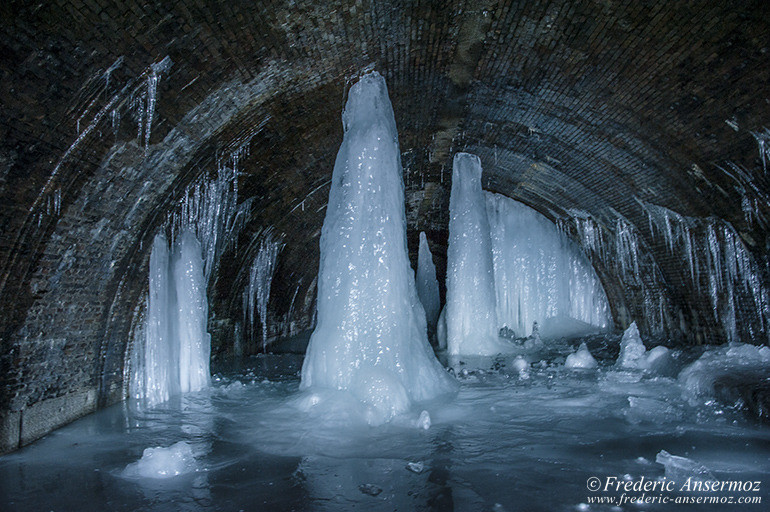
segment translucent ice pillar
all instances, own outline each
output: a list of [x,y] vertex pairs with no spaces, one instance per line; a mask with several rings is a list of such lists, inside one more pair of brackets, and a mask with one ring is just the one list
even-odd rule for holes
[[435,358],[427,340],[425,315],[417,294],[414,277],[408,258],[402,170],[395,121],[384,80],[377,72],[366,74],[351,88],[343,115],[344,138],[335,163],[328,205],[321,236],[317,312],[317,325],[311,337],[302,370],[301,388],[330,388],[349,392],[373,412],[369,419],[370,423],[385,421],[409,408],[412,402],[429,399],[452,389],[452,380]]
[[179,346],[179,362],[180,388],[182,392],[196,391],[208,386],[210,378],[209,366],[210,350],[210,336],[207,331],[208,309],[201,245],[191,231],[184,230],[176,243],[172,260],[177,311],[177,323],[176,330]]
[[466,153],[458,153],[454,159],[453,175],[450,202],[449,241],[447,256],[447,302],[446,306],[447,346],[448,353],[452,355],[492,355],[505,351],[508,347],[498,337],[499,328],[497,318],[491,241],[485,201],[481,186],[482,164],[477,156]]
[[440,311],[440,302],[438,282],[436,278],[436,270],[425,233],[421,232],[419,236],[419,245],[417,274],[416,278],[418,295],[425,310],[428,325],[435,329]]

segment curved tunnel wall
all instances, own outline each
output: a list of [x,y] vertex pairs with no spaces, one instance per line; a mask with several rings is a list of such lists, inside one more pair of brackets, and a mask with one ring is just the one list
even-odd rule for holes
[[[646,332],[692,343],[721,342],[729,337],[713,310],[707,283],[693,284],[681,253],[668,247],[648,212],[662,206],[703,226],[687,228],[708,237],[708,224],[727,224],[755,263],[758,285],[767,286],[767,182],[755,137],[770,120],[769,5],[761,0],[734,5],[659,1],[622,5],[601,1],[363,2],[306,2],[150,3],[78,0],[2,9],[2,107],[0,111],[0,223],[0,337],[0,449],[17,447],[84,413],[122,399],[133,318],[141,312],[151,240],[190,183],[245,146],[240,162],[240,198],[256,197],[238,247],[245,248],[268,225],[285,236],[270,311],[275,321],[287,312],[295,290],[302,299],[297,315],[299,327],[311,325],[320,231],[334,158],[342,136],[340,114],[347,86],[362,70],[374,67],[386,77],[397,119],[406,183],[410,249],[416,254],[418,231],[427,231],[440,274],[444,272],[452,153],[462,149],[480,154],[485,170],[485,187],[528,204],[548,216],[584,245],[607,289],[618,328],[640,319]],[[228,328],[241,310],[230,294],[249,251],[234,249],[223,256],[211,290],[213,323]],[[741,340],[766,344],[766,296],[736,298]],[[618,248],[638,246],[636,278],[617,260]],[[586,226],[602,231],[602,244],[592,244]]]

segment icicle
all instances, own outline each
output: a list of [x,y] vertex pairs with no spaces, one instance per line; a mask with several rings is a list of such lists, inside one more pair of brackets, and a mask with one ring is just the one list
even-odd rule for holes
[[262,349],[266,352],[268,332],[267,321],[267,310],[274,271],[278,255],[283,246],[279,238],[274,237],[272,229],[268,229],[263,235],[256,255],[252,262],[249,272],[249,278],[246,295],[247,299],[248,322],[247,326],[253,336],[257,313],[261,322],[262,330]]

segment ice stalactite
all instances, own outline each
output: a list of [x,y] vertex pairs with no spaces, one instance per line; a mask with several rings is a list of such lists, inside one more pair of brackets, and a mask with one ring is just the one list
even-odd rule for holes
[[669,298],[666,294],[660,270],[654,262],[646,254],[638,230],[622,216],[618,216],[612,224],[612,228],[607,228],[585,212],[570,211],[567,219],[560,219],[559,224],[566,237],[570,232],[570,226],[574,226],[574,238],[591,260],[616,273],[623,288],[637,297],[631,301],[641,305],[631,315],[639,321],[643,321],[650,333],[663,334],[669,321],[668,312],[670,308]]
[[419,300],[407,250],[404,188],[395,119],[384,79],[375,71],[363,76],[351,87],[342,117],[344,137],[335,162],[327,210],[321,234],[316,327],[311,337],[302,369],[301,389],[310,391],[309,406],[317,404],[324,389],[346,391],[367,410],[366,419],[371,424],[382,423],[409,410],[414,403],[430,399],[454,389],[451,378],[435,358],[427,339],[425,315]]
[[[498,194],[486,193],[487,209],[491,232],[498,320],[501,328],[513,330],[519,337],[530,336],[534,321],[542,326],[541,334],[543,338],[579,335],[609,327],[611,323],[609,304],[602,286],[592,266],[581,249],[564,235],[554,223],[539,213],[523,204]],[[594,245],[600,240],[597,229],[587,233]]]
[[171,247],[163,234],[155,237],[150,258],[150,279],[148,300],[143,337],[135,341],[133,374],[130,385],[130,396],[148,406],[158,404],[181,392],[197,391],[207,386],[210,378],[209,372],[210,336],[207,332],[208,308],[200,245],[192,232],[184,231]]
[[499,328],[497,314],[491,237],[484,196],[481,186],[482,167],[479,157],[468,153],[457,153],[454,158],[452,185],[450,200],[449,242],[447,254],[447,293],[446,304],[447,350],[450,355],[491,355],[508,351],[510,347],[498,338]]
[[262,348],[264,352],[267,346],[268,328],[267,308],[269,300],[273,276],[279,252],[284,247],[279,237],[274,236],[272,229],[268,229],[261,235],[259,247],[249,269],[248,283],[244,291],[244,323],[247,327],[247,333],[253,338],[255,337],[257,315],[261,323],[262,337]]
[[436,276],[436,270],[425,233],[421,232],[419,236],[418,265],[416,280],[418,295],[424,308],[428,325],[435,329],[440,311],[440,300],[438,282]]
[[686,217],[664,207],[645,203],[644,207],[649,219],[653,236],[661,238],[668,251],[685,262],[687,271],[684,277],[696,293],[706,294],[711,304],[714,318],[723,328],[728,341],[732,342],[739,341],[743,332],[753,339],[763,331],[768,321],[768,310],[770,302],[770,295],[762,280],[760,268],[734,228],[726,221],[716,218],[703,218]]

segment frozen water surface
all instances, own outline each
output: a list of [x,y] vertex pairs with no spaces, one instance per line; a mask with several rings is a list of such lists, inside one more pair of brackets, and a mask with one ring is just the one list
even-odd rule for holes
[[[330,510],[618,510],[586,503],[590,496],[618,496],[623,493],[590,493],[586,482],[591,476],[629,481],[710,474],[718,479],[762,481],[760,495],[765,505],[736,505],[735,510],[765,510],[770,496],[770,431],[732,408],[716,404],[707,396],[692,401],[684,391],[685,379],[659,377],[642,370],[616,368],[619,336],[600,335],[473,363],[454,359],[451,369],[460,383],[458,395],[439,401],[425,402],[381,426],[369,426],[354,409],[356,402],[326,397],[326,406],[305,412],[298,402],[309,398],[306,393],[298,393],[301,355],[266,355],[251,359],[245,367],[218,368],[209,389],[175,398],[143,413],[118,405],[80,420],[15,453],[0,457],[0,511],[54,510],[170,510]],[[124,474],[140,462],[147,448],[166,448],[161,470],[180,468],[178,477],[156,478]],[[564,359],[584,341],[599,364],[598,369],[568,370]],[[625,505],[620,510],[672,510],[672,505]],[[679,371],[701,355],[696,352],[675,357]],[[697,505],[686,510],[724,510],[726,505]],[[757,359],[742,353],[732,355],[740,361]],[[726,357],[727,348],[708,351]]]

